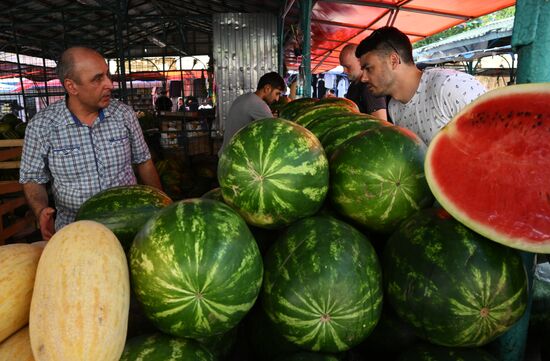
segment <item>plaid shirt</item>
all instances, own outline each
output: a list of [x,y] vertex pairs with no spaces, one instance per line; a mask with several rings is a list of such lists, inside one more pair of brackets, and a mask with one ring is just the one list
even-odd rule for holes
[[42,184],[52,181],[52,188],[57,214],[55,225],[56,231],[73,221],[81,204],[93,195],[101,191],[115,186],[135,184],[136,180],[132,165],[142,163],[150,159],[150,154],[134,112],[130,107],[114,99],[110,100],[110,105],[101,111],[91,127],[82,124],[69,110],[65,99],[55,103],[36,114],[28,124],[23,149],[19,182],[23,184],[32,182]]

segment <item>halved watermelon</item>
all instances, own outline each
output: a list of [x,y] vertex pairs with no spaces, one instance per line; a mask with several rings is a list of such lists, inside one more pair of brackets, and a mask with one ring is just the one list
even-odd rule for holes
[[425,173],[430,188],[441,205],[459,221],[480,234],[492,240],[514,248],[537,253],[550,253],[550,83],[509,86],[486,93],[466,107],[446,126],[440,131],[430,144],[425,163]]

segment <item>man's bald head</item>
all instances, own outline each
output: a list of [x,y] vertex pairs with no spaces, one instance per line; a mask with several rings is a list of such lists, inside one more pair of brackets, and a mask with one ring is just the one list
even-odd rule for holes
[[344,71],[348,76],[351,81],[359,81],[361,77],[361,69],[359,59],[355,57],[355,52],[358,45],[352,44],[348,44],[341,50],[339,58],[340,64],[344,69]]
[[58,62],[56,70],[59,80],[63,84],[66,79],[71,79],[78,83],[80,82],[77,71],[76,71],[78,60],[88,56],[97,56],[104,58],[100,53],[93,49],[85,47],[72,47],[67,49],[62,53]]

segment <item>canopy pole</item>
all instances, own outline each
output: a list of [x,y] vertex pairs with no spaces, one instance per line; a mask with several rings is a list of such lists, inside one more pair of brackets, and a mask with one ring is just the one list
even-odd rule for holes
[[[550,48],[550,3],[546,0],[517,0],[512,39],[512,45],[516,50],[518,56],[517,83],[550,82],[550,59],[548,55]],[[533,278],[536,262],[535,254],[522,252],[522,257],[529,277],[529,296],[527,310],[518,323],[496,341],[498,347],[499,359],[503,361],[520,361],[524,359],[532,301],[532,290]]]
[[313,0],[300,0],[300,21],[303,38],[302,45],[302,68],[304,72],[304,97],[312,97],[311,86],[312,82],[311,69],[311,13],[313,4]]

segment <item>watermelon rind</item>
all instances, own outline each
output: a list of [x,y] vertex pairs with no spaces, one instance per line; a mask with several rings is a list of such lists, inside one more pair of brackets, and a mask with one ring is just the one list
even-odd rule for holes
[[[481,96],[458,113],[433,139],[428,149],[425,164],[425,172],[428,184],[438,202],[454,217],[469,228],[493,241],[521,250],[538,253],[550,253],[550,192],[548,187],[550,176],[550,112],[548,106],[550,86],[546,83],[516,85],[493,90]],[[436,161],[447,149],[454,149],[459,158],[441,160],[443,167],[436,170]],[[449,176],[444,181],[440,175],[451,174],[444,167],[453,167],[458,175]],[[489,109],[491,113],[484,113],[483,108]]]
[[154,334],[150,335],[144,335],[132,338],[127,342],[122,355],[120,361],[178,361],[182,360],[205,361],[215,361],[216,359],[211,352],[196,341],[188,339],[176,338],[161,334]]

